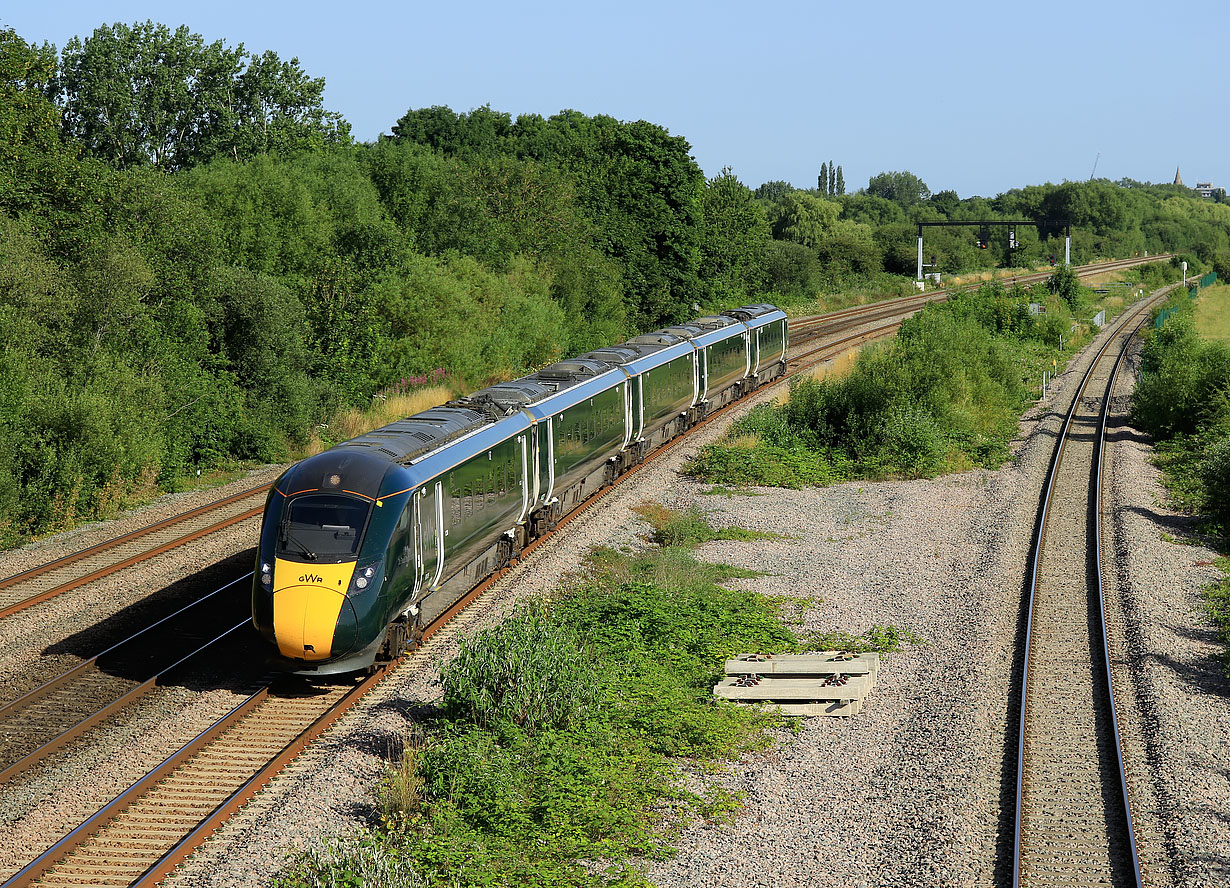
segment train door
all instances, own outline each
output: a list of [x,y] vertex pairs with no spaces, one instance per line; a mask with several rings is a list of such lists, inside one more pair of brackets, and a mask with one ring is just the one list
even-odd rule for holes
[[417,534],[416,559],[419,565],[416,586],[418,597],[424,596],[438,585],[444,567],[443,546],[444,533],[443,524],[443,494],[441,482],[427,484],[420,492],[416,504]]

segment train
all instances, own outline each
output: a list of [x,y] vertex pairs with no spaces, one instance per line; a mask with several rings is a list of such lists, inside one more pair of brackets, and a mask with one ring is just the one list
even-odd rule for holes
[[755,304],[658,330],[554,364],[523,378],[491,386],[356,437],[291,466],[271,487],[264,509],[252,588],[252,621],[275,669],[309,676],[326,676],[368,670],[396,659],[483,579],[505,566],[581,502],[718,409],[784,374],[788,342],[786,314],[771,304]]

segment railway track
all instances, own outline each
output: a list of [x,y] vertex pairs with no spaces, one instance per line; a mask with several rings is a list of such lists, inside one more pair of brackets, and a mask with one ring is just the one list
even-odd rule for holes
[[35,605],[161,555],[171,550],[261,515],[268,485],[246,490],[98,544],[0,580],[0,619],[23,611]]
[[1131,309],[1093,358],[1068,410],[1054,453],[1043,494],[1029,579],[1027,624],[1018,741],[1015,834],[1013,856],[1014,886],[1090,885],[1140,886],[1141,878],[1119,736],[1105,630],[1100,542],[1101,483],[1107,409],[1116,374],[1131,337],[1147,318],[1147,309],[1160,295]]
[[[264,685],[239,706],[10,879],[2,888],[21,885],[99,884],[130,885],[153,884],[173,868],[306,745],[380,680],[385,673],[381,672],[353,686],[335,686],[307,691],[304,686],[290,689]],[[891,322],[791,354],[785,378],[815,366],[865,342],[891,335],[905,318],[937,296],[932,294],[844,310],[839,318],[808,319],[810,335],[803,337],[803,345],[836,329],[861,327],[891,317]],[[435,632],[503,575],[498,573],[483,583],[435,622],[430,631]],[[260,514],[260,509],[239,510],[222,520],[232,524]],[[245,497],[264,497],[264,487],[228,497],[227,504],[242,502]],[[153,556],[187,540],[176,539],[144,548]],[[220,521],[189,532],[198,538],[218,528]],[[559,523],[563,527],[583,510],[577,509]],[[680,437],[660,448],[659,453],[684,440]],[[188,514],[208,514],[209,506]],[[89,727],[66,731],[76,736]],[[542,537],[525,554],[547,541]],[[601,494],[583,504],[588,509]]]
[[201,658],[221,656],[226,642],[236,637],[249,621],[234,622],[233,613],[241,609],[247,590],[240,585],[250,573],[197,600],[54,677],[15,700],[0,707],[0,782],[5,784],[40,764],[43,760],[91,730],[120,715],[176,672]]

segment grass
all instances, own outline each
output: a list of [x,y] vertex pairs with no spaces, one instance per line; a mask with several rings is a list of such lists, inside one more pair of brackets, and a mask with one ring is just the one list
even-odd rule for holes
[[[547,600],[515,612],[501,624],[464,640],[462,653],[442,671],[443,704],[421,734],[408,741],[380,787],[380,827],[344,846],[324,867],[319,850],[301,858],[276,882],[281,888],[404,883],[369,881],[359,875],[381,865],[417,875],[424,884],[458,886],[645,886],[639,862],[672,855],[672,838],[695,817],[725,821],[739,805],[738,796],[683,780],[685,773],[699,774],[744,753],[769,747],[790,722],[770,712],[716,702],[711,692],[727,658],[746,652],[781,653],[808,649],[783,616],[795,602],[725,587],[725,580],[756,575],[740,568],[698,561],[690,550],[701,541],[751,532],[708,527],[699,509],[677,512],[649,502],[641,508],[660,544],[637,553],[595,549],[579,574]],[[878,627],[864,637],[849,636],[850,643],[894,650],[914,637],[893,627]]]
[[1230,285],[1218,283],[1212,286],[1201,289],[1194,305],[1194,321],[1197,332],[1204,339],[1209,340],[1230,341]]

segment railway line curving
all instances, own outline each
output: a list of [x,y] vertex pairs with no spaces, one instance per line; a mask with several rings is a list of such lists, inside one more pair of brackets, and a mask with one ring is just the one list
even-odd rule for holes
[[[901,319],[921,307],[928,300],[915,297],[907,297],[906,300],[894,300],[899,304],[891,306],[879,303],[868,306],[861,306],[856,309],[848,310],[849,314],[844,315],[834,323],[832,316],[827,317],[824,324],[811,323],[806,329],[810,332],[798,337],[798,343],[804,344],[833,332],[830,328],[835,326],[841,329],[849,329],[859,327],[866,327],[869,323],[888,317],[895,317],[897,321],[858,332],[814,348],[807,348],[796,351],[788,357],[789,367],[789,374],[800,372],[816,365],[848,349],[853,345],[891,334],[899,325]],[[208,817],[204,820],[198,820],[196,824],[185,831],[176,826],[173,831],[178,831],[180,836],[166,853],[176,855],[175,859],[179,860],[188,853],[197,835],[202,841],[209,829],[206,825]],[[45,858],[54,859],[56,855],[49,851],[47,855],[42,856],[29,867],[9,882],[5,885],[33,884],[31,875],[26,871],[42,860],[41,871],[50,878],[50,869]],[[270,769],[276,770],[278,760],[293,756],[294,752],[290,750],[292,744],[284,747],[280,753],[268,761],[252,775],[252,779],[259,782],[261,775]],[[98,820],[105,820],[107,817],[100,817],[101,813],[88,821],[73,834],[78,837],[70,844],[76,844],[87,839],[96,827],[100,825]],[[115,870],[113,877],[121,879],[113,884],[139,884],[132,879],[141,877],[140,872],[134,877],[134,868],[140,864],[131,864]],[[497,578],[493,578],[478,587],[453,610],[443,615],[438,622],[442,624],[452,617],[454,613],[479,594]],[[228,803],[233,807],[236,803],[236,793],[241,795],[247,791],[244,787],[249,784],[245,783],[241,786],[233,789],[232,793],[224,800],[223,809]],[[331,706],[318,715],[319,719],[329,721],[339,716],[341,709]],[[280,705],[277,701],[281,699],[276,692],[271,696],[266,688],[261,707]],[[166,868],[175,864],[163,862],[163,864],[151,863],[146,869],[141,871],[151,878],[154,871],[153,867],[162,866],[158,873],[165,872]],[[146,832],[163,834],[169,831],[162,827],[152,827]],[[135,797],[131,789],[122,798],[135,804]],[[210,740],[217,740],[219,734],[229,728],[219,728],[214,730]],[[248,492],[248,496],[263,496],[264,487],[257,490]],[[317,733],[324,728],[317,729],[308,727],[299,732]],[[134,844],[147,844],[147,836],[134,840]],[[240,500],[244,494],[238,494],[227,501]],[[245,516],[229,520],[231,524],[244,519]],[[662,449],[666,449],[682,439],[676,439]],[[90,859],[89,853],[83,853],[81,860]],[[224,817],[225,813],[219,808],[220,813],[211,816]],[[177,764],[186,767],[181,757]],[[271,709],[262,708],[262,712],[269,713]],[[205,528],[202,533],[209,533],[211,529]],[[189,782],[183,785],[193,786],[197,785]],[[194,510],[194,515],[205,510]],[[43,881],[38,884],[56,884]],[[166,802],[160,802],[158,806],[163,806]],[[817,319],[807,319],[808,323]],[[114,850],[109,850],[107,854],[112,854]],[[231,769],[232,773],[236,771],[235,767]],[[13,579],[21,579],[20,575]],[[65,849],[61,848],[61,856]],[[792,324],[792,333],[795,328]],[[0,762],[0,768],[4,764]]]

